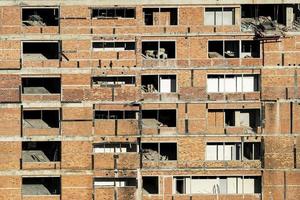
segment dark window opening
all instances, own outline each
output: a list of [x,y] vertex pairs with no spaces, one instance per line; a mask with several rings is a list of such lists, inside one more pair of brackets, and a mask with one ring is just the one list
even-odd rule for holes
[[123,8],[118,7],[114,8],[93,8],[92,11],[92,18],[128,18],[135,18],[135,8]]
[[[262,192],[261,177],[249,177],[254,179],[254,193],[256,194],[260,194]],[[247,177],[244,178],[247,179]]]
[[153,161],[157,162],[162,161],[172,161],[177,160],[177,144],[175,143],[142,143],[143,160],[148,161]]
[[25,94],[59,94],[61,91],[61,82],[60,78],[49,78],[39,77],[36,77],[32,78],[22,78],[22,93]]
[[142,143],[142,156],[143,160],[150,161],[154,161],[156,162],[161,161],[165,161],[166,159],[166,157],[163,157],[159,152],[159,143]]
[[23,25],[28,26],[58,26],[59,22],[59,12],[58,8],[22,8],[22,21]]
[[149,59],[172,59],[176,58],[176,46],[175,41],[144,41],[146,42],[142,42],[142,54],[144,58]]
[[160,178],[152,176],[154,177],[142,177],[143,185],[143,193],[148,194],[159,194],[159,179]]
[[143,9],[144,17],[144,21],[145,25],[158,25],[159,21],[158,23],[158,18],[159,8],[145,8]]
[[143,9],[144,17],[144,24],[147,25],[160,25],[164,26],[173,25],[177,25],[178,23],[178,13],[177,8],[145,8]]
[[141,76],[142,86],[142,91],[148,93],[153,93],[157,92],[166,93],[176,92],[176,75],[143,75]]
[[242,53],[241,57],[244,58],[259,58],[260,56],[260,42],[258,41],[242,41],[241,46],[242,44],[241,55]]
[[[240,58],[240,41],[208,41],[208,57],[211,58]],[[259,49],[259,46],[258,47]]]
[[109,111],[95,111],[95,119],[137,119],[138,113],[138,111],[124,111],[116,110],[113,110]]
[[211,58],[222,58],[224,54],[223,41],[209,41],[208,44],[208,57]]
[[57,110],[27,110],[23,111],[23,124],[24,128],[41,128],[39,129],[48,128],[59,128],[59,111]]
[[177,160],[177,144],[175,143],[160,143],[160,153],[161,155],[166,157],[168,161],[169,160]]
[[175,42],[163,41],[161,41],[160,44],[159,52],[158,56],[160,59],[175,58]]
[[226,110],[225,113],[225,124],[228,126],[235,126],[235,114],[234,110]]
[[225,47],[224,52],[225,58],[239,58],[239,50],[240,52],[239,45],[239,41],[225,41]]
[[162,24],[160,22],[160,25],[177,25],[178,23],[178,21],[177,8],[161,8],[161,10],[160,11],[163,16],[167,16],[168,19],[169,17],[169,21],[164,21],[162,22],[166,24]]
[[61,160],[60,152],[61,148],[61,143],[59,142],[23,142],[22,145],[22,161],[25,162],[56,162]]
[[133,143],[102,143],[98,144],[95,144],[94,147],[94,152],[97,153],[122,153],[133,152],[137,152],[137,145]]
[[174,189],[176,189],[176,193],[179,194],[186,194],[186,184],[185,177],[174,177],[175,181],[176,188]]
[[23,42],[23,59],[26,60],[41,60],[54,59],[58,59],[59,57],[59,43],[57,42]]
[[151,92],[149,93],[159,92],[159,85],[158,87],[159,82],[159,78],[158,77],[160,76],[154,75],[142,75],[141,78],[142,86],[142,90],[145,92]]
[[259,125],[260,117],[259,111],[258,109],[248,110],[232,110],[228,109],[230,110],[225,110],[225,122],[227,126],[232,126],[251,127],[252,129],[256,129]]
[[142,42],[142,53],[144,57],[145,55],[145,58],[158,58],[158,54],[159,44],[158,42],[154,42],[148,41],[150,42]]
[[59,177],[36,177],[32,178],[27,177],[23,177],[22,180],[22,195],[60,195],[61,191],[61,181]]
[[106,51],[110,50],[115,51],[124,51],[135,50],[135,42],[93,42],[92,44],[94,52],[95,51]]
[[116,76],[112,77],[92,77],[93,85],[99,85],[104,87],[109,86],[130,85],[129,84],[135,85],[136,80],[134,76]]
[[246,142],[248,143],[244,143],[244,156],[243,154],[244,158],[242,159],[247,160],[260,160],[261,156],[261,143],[256,142],[252,143],[250,142]]
[[158,127],[156,126],[165,127],[176,127],[176,110],[143,110],[142,113],[143,125],[153,127]]

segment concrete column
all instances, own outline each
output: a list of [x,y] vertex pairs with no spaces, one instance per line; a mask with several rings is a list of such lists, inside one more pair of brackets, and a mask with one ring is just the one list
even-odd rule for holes
[[286,7],[286,25],[287,27],[291,27],[293,23],[294,19],[293,7]]
[[240,111],[235,111],[235,126],[240,126]]

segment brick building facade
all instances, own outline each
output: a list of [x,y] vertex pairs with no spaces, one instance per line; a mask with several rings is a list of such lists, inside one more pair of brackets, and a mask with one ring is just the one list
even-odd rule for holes
[[0,199],[7,200],[162,200],[234,200],[238,199],[253,200],[300,200],[300,85],[300,0],[241,1],[187,0],[118,1],[96,0],[50,0],[46,1],[26,0],[1,0],[0,5],[0,190]]

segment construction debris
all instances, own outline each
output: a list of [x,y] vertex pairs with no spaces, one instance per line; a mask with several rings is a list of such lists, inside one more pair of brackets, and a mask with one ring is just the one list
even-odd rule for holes
[[43,18],[38,15],[30,15],[27,21],[23,21],[24,24],[28,26],[46,26],[46,23],[43,22]]
[[156,93],[159,91],[157,90],[156,90],[154,85],[152,84],[147,84],[146,86],[142,85],[141,88],[143,92],[148,93]]
[[144,149],[143,152],[143,160],[154,161],[164,161],[168,160],[168,157],[167,156],[163,156],[158,153],[157,151],[150,149]]
[[275,20],[272,20],[271,17],[260,16],[258,19],[252,18],[242,18],[241,25],[241,30],[244,32],[255,32],[258,36],[263,37],[279,37],[284,36],[284,32],[291,31],[299,31],[300,29],[300,22],[296,20],[294,21],[292,26],[289,27],[279,23]]
[[258,19],[250,18],[243,18],[241,24],[241,28],[243,32],[254,32],[261,37],[274,37],[279,36],[277,37],[283,36],[283,31],[285,31],[285,26],[277,23],[276,21],[271,21],[273,20],[269,17],[260,16]]

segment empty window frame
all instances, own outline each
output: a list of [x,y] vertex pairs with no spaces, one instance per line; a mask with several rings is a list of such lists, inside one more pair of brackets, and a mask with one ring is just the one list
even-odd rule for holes
[[57,41],[50,42],[34,41],[23,41],[22,45],[23,53],[23,59],[26,60],[42,60],[55,59],[59,59],[59,54],[60,50],[59,49],[60,43]]
[[148,93],[153,93],[157,92],[162,93],[169,93],[176,92],[176,75],[143,75],[141,76],[142,86],[142,91]]
[[[190,192],[189,193],[190,189],[190,186],[186,184],[188,183],[186,182],[191,182],[189,181],[190,177],[173,177],[173,193],[176,194],[189,194]],[[187,179],[189,180],[186,180]]]
[[92,11],[92,18],[100,18],[98,19],[105,18],[103,19],[108,18],[108,19],[115,18],[135,18],[136,14],[135,8],[114,7],[109,7],[107,8],[93,8]]
[[241,58],[259,58],[260,56],[260,41],[251,41],[243,40],[245,41],[241,41]]
[[25,94],[57,94],[61,93],[61,80],[60,78],[52,77],[25,77],[23,78],[22,79],[22,93]]
[[[221,40],[219,41],[208,41],[208,58],[260,58],[260,41],[252,40],[241,40],[243,41],[235,40],[230,40],[232,41],[227,40],[223,41]],[[241,49],[240,51],[240,47],[241,45]]]
[[116,41],[109,41],[101,42],[95,41],[93,42],[92,43],[93,51],[134,51],[135,49],[135,42],[131,41],[126,42],[122,41],[114,42]]
[[143,189],[143,194],[159,194],[159,177],[157,176],[150,176],[144,177],[146,176],[142,177]]
[[22,24],[25,26],[58,26],[59,24],[59,10],[58,8],[44,7],[23,7],[22,10]]
[[22,195],[60,195],[61,191],[61,182],[60,177],[23,177],[22,180]]
[[145,59],[175,59],[176,57],[176,42],[174,41],[143,41],[142,44],[142,54]]
[[207,92],[210,93],[215,93],[232,92],[230,93],[239,92],[254,92],[259,91],[259,75],[255,74],[225,74],[223,75],[208,75],[207,78]]
[[260,124],[260,113],[259,109],[247,109],[239,110],[227,109],[223,112],[225,112],[225,126],[244,127],[246,128],[251,127],[252,129],[256,129]]
[[222,7],[223,8],[205,8],[204,25],[210,25],[214,26],[225,25],[234,25],[235,23],[235,8],[231,8],[227,7],[226,8]]
[[142,150],[143,160],[148,161],[160,162],[161,161],[173,161],[177,160],[177,143],[142,143]]
[[139,112],[137,111],[133,111],[115,110],[105,110],[107,111],[101,110],[96,110],[95,113],[95,119],[138,119],[138,116]]
[[59,111],[57,110],[24,110],[23,113],[23,127],[26,128],[37,128],[41,129],[48,128],[59,128],[59,120],[60,122],[59,115]]
[[135,85],[136,81],[136,80],[135,76],[106,76],[100,77],[102,76],[92,77],[93,85],[95,86],[97,86],[95,85],[104,87],[111,86],[129,85]]
[[245,176],[241,177],[237,176],[228,177],[224,176],[217,177],[211,176],[203,177],[195,176],[190,177],[173,177],[173,193],[176,194],[261,194],[261,177]]
[[168,26],[171,25],[178,25],[178,9],[176,8],[145,8],[143,9],[144,17],[144,24],[149,26],[156,25]]
[[236,40],[230,41],[226,40],[228,41],[208,41],[208,57],[211,58],[224,58],[222,57],[229,58],[239,58],[240,45],[240,41]]
[[169,110],[142,110],[142,115],[143,123],[147,123],[145,125],[149,126],[153,125],[153,128],[158,127],[156,126],[165,127],[176,127],[176,118],[177,120],[176,110],[171,110],[171,109]]
[[261,158],[261,143],[257,142],[246,142],[248,143],[244,143],[243,148],[243,160],[260,160]]
[[94,147],[94,153],[122,153],[133,152],[137,152],[138,147],[137,146],[136,144],[132,143],[102,143],[100,144],[95,144]]
[[29,141],[31,142],[22,142],[22,161],[25,162],[56,162],[60,161],[61,157],[60,153],[61,149],[61,144],[60,142],[56,142],[50,141],[52,142],[37,141],[39,142],[33,141]]
[[95,188],[108,187],[137,187],[137,180],[134,178],[94,178],[94,186]]

